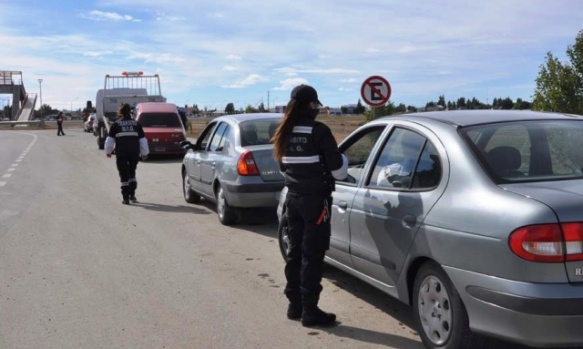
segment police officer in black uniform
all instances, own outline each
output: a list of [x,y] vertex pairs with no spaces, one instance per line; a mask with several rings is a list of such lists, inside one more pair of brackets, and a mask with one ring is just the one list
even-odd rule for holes
[[300,85],[293,89],[284,117],[273,138],[275,158],[280,162],[280,168],[285,177],[285,184],[289,189],[285,203],[290,245],[285,271],[287,281],[285,293],[289,301],[287,317],[293,320],[301,320],[304,326],[333,325],[337,315],[323,311],[317,306],[322,289],[321,283],[323,262],[326,251],[329,247],[331,230],[330,224],[331,194],[335,187],[335,179],[346,179],[347,163],[346,157],[340,153],[330,129],[324,124],[315,120],[321,106],[316,90],[309,85]]
[[136,120],[131,119],[131,107],[127,104],[122,104],[118,112],[120,118],[113,123],[108,136],[105,142],[105,152],[107,157],[110,157],[115,148],[117,169],[119,173],[121,184],[121,191],[123,199],[122,203],[127,205],[131,202],[136,203],[137,201],[135,194],[137,188],[136,171],[137,166],[140,156],[144,161],[149,153],[148,144],[142,127]]

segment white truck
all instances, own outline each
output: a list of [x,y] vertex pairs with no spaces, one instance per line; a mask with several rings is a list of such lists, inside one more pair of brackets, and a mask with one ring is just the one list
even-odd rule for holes
[[97,91],[96,102],[96,119],[94,123],[94,134],[97,138],[97,144],[99,149],[104,149],[105,141],[109,132],[110,127],[117,118],[117,111],[122,103],[128,103],[133,109],[138,103],[145,102],[166,102],[166,98],[162,96],[160,81],[158,74],[152,75],[145,75],[141,72],[123,72],[120,76],[105,75],[104,88]]

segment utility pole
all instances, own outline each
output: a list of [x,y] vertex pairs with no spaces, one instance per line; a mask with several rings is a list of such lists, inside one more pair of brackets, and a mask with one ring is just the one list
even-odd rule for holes
[[267,91],[267,110],[269,113],[270,109],[270,93],[271,92]]
[[44,120],[43,115],[43,110],[42,93],[42,85],[43,79],[38,79],[39,84],[40,104],[40,118],[42,122]]

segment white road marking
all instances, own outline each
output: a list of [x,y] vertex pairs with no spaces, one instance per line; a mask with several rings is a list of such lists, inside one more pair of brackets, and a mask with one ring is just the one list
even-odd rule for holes
[[[28,146],[25,150],[10,167],[7,171],[8,172],[12,172],[16,170],[16,168],[32,148],[36,142],[38,138],[36,134],[18,132],[16,133],[25,134],[33,137],[33,140]],[[8,173],[7,173],[3,175],[3,178],[8,178],[12,176],[12,174]],[[6,181],[2,181],[1,183],[0,181],[0,187],[4,187],[7,183]]]

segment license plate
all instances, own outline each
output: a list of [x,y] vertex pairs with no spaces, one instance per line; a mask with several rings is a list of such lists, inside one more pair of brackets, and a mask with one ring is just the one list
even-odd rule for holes
[[155,151],[158,152],[162,152],[166,151],[166,148],[164,147],[155,147]]

